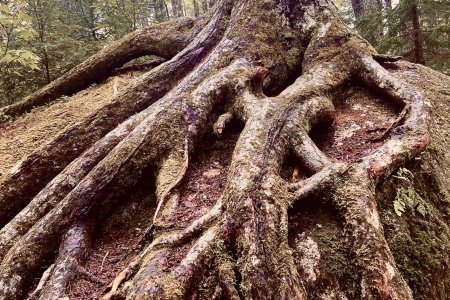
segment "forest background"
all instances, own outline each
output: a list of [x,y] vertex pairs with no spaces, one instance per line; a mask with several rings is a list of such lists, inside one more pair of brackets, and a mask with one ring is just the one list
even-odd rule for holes
[[[13,103],[55,79],[93,54],[106,45],[132,31],[173,18],[188,16],[197,17],[203,14],[214,5],[214,0],[26,0],[0,0],[0,107]],[[346,21],[365,38],[381,53],[401,56],[410,61],[423,64],[450,75],[450,0],[350,0],[334,0]]]

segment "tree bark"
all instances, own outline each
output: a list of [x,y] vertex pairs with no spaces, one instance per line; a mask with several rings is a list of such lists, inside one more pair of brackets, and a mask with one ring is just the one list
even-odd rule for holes
[[[450,130],[450,121],[441,106],[449,100],[436,84],[448,85],[449,79],[424,68],[398,61],[396,57],[378,54],[367,41],[346,26],[332,2],[328,0],[285,1],[219,0],[206,16],[195,21],[180,19],[136,32],[113,44],[28,99],[42,98],[46,91],[53,97],[81,89],[100,76],[106,76],[131,58],[152,53],[167,60],[144,74],[92,115],[63,131],[8,172],[0,184],[0,258],[0,299],[23,299],[32,288],[35,299],[58,299],[68,296],[79,274],[97,281],[83,266],[98,232],[122,203],[130,201],[130,194],[140,181],[148,181],[144,174],[154,173],[155,206],[152,215],[145,215],[150,224],[142,237],[142,246],[123,270],[111,282],[101,299],[445,299],[450,289],[450,280],[444,274],[450,270],[450,234],[447,218],[450,207],[448,177],[447,137],[442,130]],[[207,190],[215,197],[209,203],[196,194],[185,198],[186,182],[196,176],[214,176],[207,172],[200,175],[190,170],[211,132],[219,136],[231,129],[233,123],[243,123],[220,191]],[[443,118],[441,124],[432,122],[432,104],[438,107],[433,113]],[[422,85],[417,78],[428,78],[435,85]],[[433,185],[425,189],[416,184],[423,181]],[[39,289],[34,288],[35,278],[41,278]],[[336,128],[331,135],[316,133]],[[430,250],[430,244],[439,245],[439,251]],[[350,99],[356,99],[351,108],[345,106]],[[352,118],[359,122],[347,127]],[[436,143],[427,150],[433,137]]]
[[172,16],[175,18],[182,17],[183,15],[183,13],[182,0],[172,0]]
[[414,52],[414,62],[422,64],[425,64],[424,54],[423,52],[422,37],[421,28],[418,9],[417,4],[413,3],[410,7],[413,27]]
[[371,43],[375,44],[379,41],[383,34],[383,21],[382,12],[383,6],[381,0],[352,0],[351,2],[356,21],[356,26],[362,36],[366,39]]

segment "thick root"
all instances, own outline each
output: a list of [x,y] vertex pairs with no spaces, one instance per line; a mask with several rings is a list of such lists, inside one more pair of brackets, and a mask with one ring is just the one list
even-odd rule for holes
[[124,286],[122,293],[127,295],[127,299],[175,299],[184,298],[189,290],[195,282],[203,277],[204,273],[208,270],[205,265],[211,258],[217,244],[220,244],[221,236],[221,231],[219,227],[213,226],[206,231],[190,248],[178,265],[168,270],[168,262],[172,254],[170,250],[166,248],[148,253],[142,260],[139,271]]
[[392,100],[405,107],[405,116],[401,116],[401,125],[391,129],[391,135],[384,145],[376,151],[363,159],[360,166],[366,169],[370,176],[376,183],[390,175],[395,170],[407,161],[419,155],[431,143],[431,139],[429,131],[431,120],[431,104],[421,93],[411,86],[398,80],[371,58],[363,57],[360,73],[361,78],[369,85],[373,86],[390,96]]
[[198,29],[195,28],[195,21],[187,19],[179,19],[144,29],[135,31],[129,34],[105,48],[43,88],[32,94],[21,101],[0,109],[0,122],[24,113],[30,110],[34,107],[41,106],[63,95],[69,95],[85,88],[94,83],[98,82],[106,77],[116,68],[120,67],[127,62],[135,58],[146,55],[155,55],[166,59],[170,59],[187,46]]
[[[15,215],[54,177],[68,164],[97,141],[132,115],[144,109],[162,97],[178,83],[176,94],[183,90],[188,90],[193,86],[198,85],[203,78],[192,76],[184,80],[184,84],[179,84],[179,80],[185,77],[209,52],[216,43],[223,33],[224,28],[219,19],[229,13],[226,7],[218,12],[198,34],[187,47],[171,60],[155,69],[143,75],[127,88],[120,92],[118,96],[109,103],[76,124],[66,129],[53,140],[24,159],[14,167],[3,179],[0,186],[0,225],[4,225]],[[206,76],[214,66],[208,64],[203,67]]]
[[361,293],[362,299],[394,299],[398,300],[403,299],[413,299],[411,291],[398,270],[396,264],[385,239],[381,222],[378,213],[377,205],[370,186],[370,181],[367,175],[358,171],[349,169],[343,178],[343,184],[336,187],[333,203],[343,216],[345,220],[345,233],[356,256],[357,263],[362,270]]
[[46,300],[55,300],[63,298],[67,295],[67,288],[69,283],[78,275],[86,276],[86,275],[81,266],[83,263],[88,248],[90,243],[91,232],[90,226],[85,224],[74,224],[68,231],[63,238],[59,251],[58,257],[56,260],[48,282],[44,287],[42,291],[39,299]]
[[18,239],[23,235],[40,219],[44,216],[56,206],[94,167],[98,163],[144,119],[151,114],[152,109],[147,109],[142,112],[132,117],[112,131],[72,162],[57,176],[18,214],[7,224],[0,230],[0,258],[2,258]]

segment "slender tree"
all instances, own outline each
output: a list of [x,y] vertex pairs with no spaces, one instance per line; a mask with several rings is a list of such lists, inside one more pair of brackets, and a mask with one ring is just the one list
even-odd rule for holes
[[423,64],[425,63],[423,50],[423,42],[420,22],[418,8],[416,3],[414,2],[413,1],[410,5],[410,11],[412,23],[412,34],[414,42],[414,61],[417,63]]
[[381,0],[353,0],[351,1],[354,14],[356,21],[356,27],[361,33],[363,37],[373,44],[376,44],[380,39],[383,34],[383,27],[382,10],[383,6]]
[[208,4],[207,0],[201,0],[202,5],[202,9],[203,13],[206,13],[208,9]]
[[197,0],[191,0],[193,1],[194,15],[195,17],[199,17],[200,13],[200,10]]
[[169,17],[167,7],[164,0],[153,0],[154,14],[155,21],[158,23],[165,21],[167,21]]
[[183,16],[183,13],[182,0],[172,0],[172,15],[175,19],[176,18]]

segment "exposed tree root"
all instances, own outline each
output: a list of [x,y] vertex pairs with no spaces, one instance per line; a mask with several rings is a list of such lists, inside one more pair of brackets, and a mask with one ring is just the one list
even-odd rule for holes
[[77,275],[81,275],[91,277],[80,265],[82,264],[90,243],[90,234],[91,236],[89,225],[83,224],[74,224],[67,232],[64,237],[60,247],[58,256],[56,260],[48,282],[44,287],[41,293],[40,299],[52,299],[56,300],[67,295],[67,287],[69,282]]
[[[34,277],[42,271],[42,265],[54,259],[53,253],[60,247],[54,265],[40,291],[41,299],[56,299],[66,294],[65,288],[76,272],[89,240],[87,225],[97,212],[117,204],[118,198],[137,182],[144,171],[151,166],[155,166],[157,206],[150,229],[153,240],[112,282],[102,299],[186,299],[194,289],[192,298],[227,299],[307,299],[307,291],[288,242],[288,208],[317,194],[334,206],[343,219],[346,238],[361,274],[361,298],[366,299],[412,299],[412,293],[400,273],[384,236],[375,199],[375,186],[400,166],[423,151],[429,143],[430,104],[418,91],[394,78],[376,60],[391,60],[380,56],[362,39],[347,29],[328,0],[302,1],[289,4],[284,1],[223,1],[217,5],[204,29],[175,57],[139,78],[136,84],[119,93],[115,101],[65,131],[52,142],[38,150],[15,168],[0,187],[0,218],[7,224],[0,233],[0,253],[3,257],[0,269],[0,299],[19,299]],[[392,102],[402,105],[405,110],[383,135],[381,147],[353,163],[334,161],[322,152],[309,135],[314,125],[331,122],[335,116],[334,96],[344,84],[355,78],[387,95]],[[234,151],[224,191],[210,211],[189,224],[178,224],[175,215],[183,212],[179,188],[186,175],[192,157],[207,131],[221,135],[233,118],[245,124]],[[273,34],[282,23],[300,48],[293,56],[287,57],[283,47],[272,49]],[[291,152],[301,164],[295,170],[309,177],[290,183],[279,174],[283,164]],[[212,280],[213,289],[200,290],[195,283]],[[259,34],[239,31],[234,25],[240,22],[246,28],[254,28]],[[267,58],[274,49],[280,57]],[[257,20],[270,29],[259,28]],[[171,82],[164,80],[165,76],[171,76]],[[302,74],[297,76],[301,64]]]
[[165,59],[158,57],[156,57],[145,63],[137,64],[132,64],[121,67],[114,70],[114,74],[120,75],[125,74],[129,74],[136,71],[143,71],[154,68],[166,61]]
[[126,279],[128,271],[128,269],[126,269],[119,273],[119,275],[108,285],[107,289],[107,293],[100,299],[104,300],[108,300],[111,299],[111,298],[117,290],[120,284]]
[[0,109],[0,121],[6,121],[9,117],[13,117],[28,111],[34,107],[43,105],[63,95],[69,95],[85,88],[92,84],[101,80],[112,72],[116,68],[135,58],[146,55],[153,55],[169,59],[185,48],[198,30],[195,26],[195,21],[187,19],[178,19],[165,24],[161,24],[141,30],[134,31],[126,36],[105,48],[84,62],[63,75],[48,85],[21,101]]
[[[0,188],[0,204],[3,208],[0,212],[0,224],[3,225],[15,215],[55,176],[69,163],[98,140],[132,115],[144,109],[155,102],[165,94],[200,61],[201,61],[220,37],[224,28],[220,24],[220,18],[228,13],[227,7],[223,7],[204,29],[198,34],[188,46],[171,60],[157,68],[141,76],[136,82],[125,89],[113,101],[74,125],[66,129],[50,142],[30,155],[15,166],[2,180]],[[192,76],[184,86],[177,86],[178,91],[189,88],[203,79]]]

